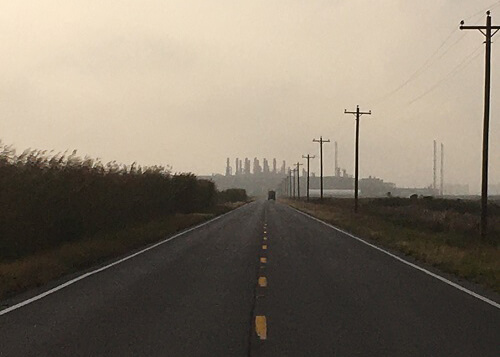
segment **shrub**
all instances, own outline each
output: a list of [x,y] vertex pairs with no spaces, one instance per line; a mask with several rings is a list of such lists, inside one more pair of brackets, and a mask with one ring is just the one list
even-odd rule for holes
[[228,189],[222,191],[218,193],[219,202],[244,202],[248,200],[248,197],[245,189]]

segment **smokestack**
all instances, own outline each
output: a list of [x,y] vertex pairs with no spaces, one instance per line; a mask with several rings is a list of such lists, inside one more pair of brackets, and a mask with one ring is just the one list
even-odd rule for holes
[[277,162],[275,157],[273,160],[273,173],[276,174],[277,172]]
[[440,172],[440,195],[443,196],[444,194],[444,146],[442,142],[441,144],[441,160],[440,165],[441,163]]
[[262,168],[261,168],[259,160],[256,158],[254,158],[253,170],[253,174],[261,174],[262,172]]
[[248,175],[251,173],[251,163],[249,159],[247,158],[245,158],[245,163],[244,172],[247,176]]
[[437,157],[437,147],[436,140],[434,140],[433,143],[433,186],[432,186],[435,191],[436,189],[436,175]]
[[239,160],[237,157],[235,160],[235,175],[238,175],[239,173]]
[[240,158],[239,163],[239,174],[242,174],[243,172],[242,161]]
[[338,145],[336,140],[334,144],[335,150],[335,169],[334,174],[335,176],[339,176],[338,163]]
[[226,169],[226,176],[230,176],[231,174],[230,158],[227,158]]
[[263,160],[263,172],[266,174],[268,174],[270,170],[269,167],[268,161],[265,157]]

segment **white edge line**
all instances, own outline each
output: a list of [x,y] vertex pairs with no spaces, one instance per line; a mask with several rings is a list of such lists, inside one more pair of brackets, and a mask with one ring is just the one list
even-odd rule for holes
[[350,237],[375,249],[401,262],[441,281],[455,288],[480,300],[500,310],[500,304],[474,292],[464,287],[445,278],[430,271],[408,261],[379,247],[343,230],[317,218],[309,214],[299,210],[293,207],[289,206],[298,212],[308,217],[329,227]]
[[185,230],[139,251],[107,265],[81,275],[64,283],[31,298],[9,307],[2,310],[0,310],[0,316],[4,315],[43,298],[67,287],[79,281],[101,272],[135,257],[155,248],[161,245],[186,234],[201,227],[209,224],[247,205],[246,204],[242,206],[200,224]]

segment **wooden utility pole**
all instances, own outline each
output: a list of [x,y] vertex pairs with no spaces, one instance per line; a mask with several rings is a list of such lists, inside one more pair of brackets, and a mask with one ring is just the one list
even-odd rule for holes
[[433,142],[433,185],[432,187],[434,191],[433,192],[433,196],[437,188],[436,180],[437,164],[437,144],[435,139]]
[[297,180],[297,196],[300,201],[300,166],[304,165],[302,163],[301,165],[298,161],[296,164]]
[[445,144],[441,143],[441,151],[440,170],[440,195],[443,196],[444,196],[444,145]]
[[314,157],[316,156],[312,156],[308,154],[309,155],[304,156],[304,155],[301,157],[307,159],[307,201],[309,201],[310,195],[310,159],[316,158]]
[[356,119],[355,120],[356,124],[355,145],[355,190],[354,194],[355,198],[354,212],[357,213],[358,209],[358,190],[359,168],[359,120],[362,115],[371,115],[371,110],[367,112],[361,112],[358,104],[355,112],[345,110],[343,114],[354,114]]
[[323,140],[322,137],[321,135],[319,140],[313,138],[313,142],[318,142],[320,146],[320,200],[323,200],[323,143],[326,143],[331,141],[329,140]]
[[[489,137],[490,98],[491,66],[491,49],[492,37],[497,33],[500,28],[500,26],[492,26],[490,12],[491,11],[487,11],[486,26],[464,26],[464,21],[461,21],[460,30],[479,30],[485,37],[485,78],[484,101],[483,139],[482,166],[481,214],[481,222],[480,229],[481,237],[484,238],[487,236],[487,213],[488,191],[488,159]],[[493,33],[492,30],[496,30]]]

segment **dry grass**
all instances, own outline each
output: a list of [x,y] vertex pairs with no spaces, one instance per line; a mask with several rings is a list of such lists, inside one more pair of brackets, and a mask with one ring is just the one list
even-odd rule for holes
[[130,165],[121,165],[115,162],[105,164],[98,159],[77,157],[76,151],[69,155],[65,153],[52,154],[39,150],[27,150],[17,156],[14,150],[0,143],[0,262],[18,259],[43,251],[107,231],[112,232],[123,229],[129,225],[139,225],[159,218],[178,213],[210,212],[216,202],[225,202],[218,199],[214,182],[203,180],[198,180],[195,175],[187,173],[172,174],[169,168],[159,166],[143,167],[134,163]]
[[0,299],[5,298],[29,289],[44,285],[50,281],[75,272],[91,267],[108,260],[118,257],[131,251],[162,239],[174,233],[203,222],[219,214],[227,212],[244,204],[243,202],[219,205],[214,209],[215,213],[206,213],[178,214],[123,230],[112,233],[101,234],[71,242],[12,261],[0,263]]
[[302,201],[282,200],[290,205],[338,227],[370,240],[379,245],[400,251],[430,265],[457,276],[483,285],[495,291],[500,293],[500,251],[498,245],[499,219],[494,215],[490,222],[492,234],[488,242],[481,241],[477,233],[477,218],[475,213],[468,209],[457,209],[451,208],[439,210],[435,203],[421,203],[392,207],[388,207],[378,202],[366,200],[361,207],[361,212],[356,215],[352,212],[352,200],[330,200],[321,205],[318,201],[310,203]]
[[169,167],[157,166],[124,165],[114,162],[103,163],[98,159],[77,156],[76,151],[70,154],[28,149],[18,155],[12,147],[4,145],[0,142],[0,298],[41,284],[65,274],[89,267],[101,261],[121,254],[230,209],[223,204],[229,200],[233,202],[240,196],[246,198],[245,190],[219,193],[211,181],[197,179],[195,175],[188,173],[171,174]]

